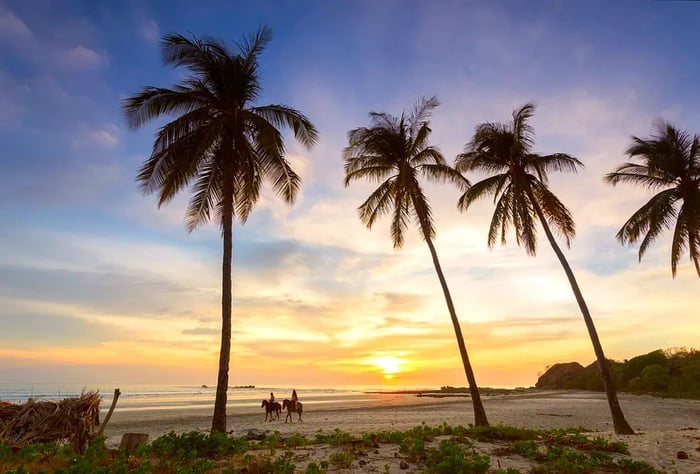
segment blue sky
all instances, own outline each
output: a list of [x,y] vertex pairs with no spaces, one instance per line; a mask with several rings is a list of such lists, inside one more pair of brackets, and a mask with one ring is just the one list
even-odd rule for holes
[[[432,119],[432,141],[451,162],[481,121],[507,121],[514,107],[535,102],[536,150],[576,155],[587,167],[576,175],[551,176],[551,187],[573,212],[578,233],[568,254],[610,358],[622,359],[659,348],[693,345],[700,337],[697,306],[698,280],[686,257],[676,279],[671,279],[668,238],[660,239],[639,264],[635,248],[624,248],[613,239],[621,224],[650,196],[645,190],[602,184],[602,175],[624,161],[631,135],[647,136],[659,116],[694,133],[700,131],[697,47],[699,43],[700,4],[689,2],[461,2],[439,1],[165,2],[0,1],[0,298],[0,381],[212,383],[215,379],[220,310],[220,238],[214,223],[187,234],[184,223],[185,194],[158,210],[153,196],[141,196],[133,177],[149,153],[157,122],[135,132],[127,128],[119,107],[123,98],[148,85],[169,86],[183,78],[184,73],[161,64],[159,42],[164,33],[211,35],[233,43],[266,23],[275,35],[260,60],[264,88],[259,103],[285,103],[301,110],[317,125],[322,139],[311,152],[288,140],[289,157],[305,183],[297,204],[289,209],[267,191],[246,225],[234,228],[234,328],[232,384],[386,384],[424,385],[465,384],[445,305],[424,243],[412,232],[402,250],[392,250],[387,223],[380,221],[371,232],[362,227],[355,209],[372,188],[361,183],[343,188],[341,155],[348,130],[367,124],[370,110],[400,114],[420,97],[436,95],[441,102]],[[576,304],[553,253],[542,238],[536,259],[513,244],[489,250],[485,243],[492,205],[487,200],[463,215],[456,212],[457,189],[427,185],[439,232],[436,243],[457,307],[479,382],[486,385],[530,385],[547,363],[594,360]],[[401,369],[389,375],[378,361],[392,358]]]

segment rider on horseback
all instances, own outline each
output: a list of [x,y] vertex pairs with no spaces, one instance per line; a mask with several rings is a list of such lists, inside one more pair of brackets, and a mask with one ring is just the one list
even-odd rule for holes
[[291,398],[295,412],[297,409],[297,405],[298,397],[295,389],[294,388],[291,397]]

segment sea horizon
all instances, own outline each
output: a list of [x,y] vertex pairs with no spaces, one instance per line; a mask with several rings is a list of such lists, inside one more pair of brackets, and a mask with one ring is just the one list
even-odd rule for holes
[[[0,401],[15,403],[26,403],[28,399],[57,401],[65,398],[78,396],[83,392],[98,391],[102,397],[101,410],[107,409],[111,403],[115,389],[119,388],[121,394],[117,405],[120,410],[138,411],[143,410],[163,410],[179,408],[200,408],[213,407],[216,386],[179,384],[108,384],[14,383],[1,382],[0,387]],[[367,385],[319,387],[301,385],[294,387],[250,385],[252,386],[229,386],[227,407],[234,408],[252,407],[259,405],[263,399],[268,399],[272,391],[278,401],[291,397],[292,390],[296,389],[300,400],[312,404],[320,404],[341,401],[357,403],[367,401],[384,393],[400,391],[420,391],[439,390],[442,385],[430,386],[379,386]]]

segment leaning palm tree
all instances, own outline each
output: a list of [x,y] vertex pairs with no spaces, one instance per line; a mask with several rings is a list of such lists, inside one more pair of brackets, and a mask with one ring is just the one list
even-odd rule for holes
[[411,114],[403,114],[398,118],[385,113],[370,113],[372,127],[355,129],[348,132],[349,145],[344,151],[345,187],[352,181],[364,178],[382,183],[358,209],[361,221],[370,229],[378,217],[392,212],[391,232],[394,248],[400,248],[404,242],[404,233],[410,220],[415,220],[428,246],[446,301],[456,336],[474,408],[476,426],[488,426],[487,420],[452,299],[433,244],[435,233],[431,209],[426,196],[419,182],[419,178],[424,177],[437,182],[452,181],[465,190],[469,182],[446,163],[438,148],[428,145],[428,139],[431,132],[428,121],[432,110],[439,105],[436,97],[420,100]]
[[286,159],[283,138],[278,128],[291,127],[295,136],[304,146],[311,147],[317,140],[317,131],[309,120],[300,112],[284,105],[253,106],[261,91],[258,58],[271,38],[271,30],[264,26],[235,46],[238,51],[232,52],[219,39],[201,39],[173,34],[164,36],[162,44],[162,58],[165,65],[183,66],[190,74],[173,88],[147,87],[124,101],[123,108],[129,127],[135,129],[160,116],[170,116],[173,120],[160,128],[154,141],[152,153],[139,170],[137,180],[144,193],[158,193],[158,206],[168,203],[178,192],[191,185],[191,197],[186,215],[187,230],[191,231],[209,220],[213,212],[222,229],[223,243],[222,286],[222,328],[216,397],[211,432],[226,432],[226,409],[231,338],[231,314],[232,288],[231,277],[233,220],[236,216],[243,225],[258,200],[263,179],[269,180],[275,192],[289,204],[293,203],[300,186],[300,179]]
[[697,135],[690,136],[687,132],[676,129],[673,125],[661,121],[657,125],[656,134],[649,139],[641,139],[633,136],[631,145],[626,152],[632,159],[638,158],[642,164],[628,162],[620,166],[613,172],[606,175],[604,179],[614,185],[620,182],[627,182],[660,191],[630,217],[617,234],[617,239],[624,244],[632,244],[642,238],[639,250],[639,261],[647,249],[664,230],[670,229],[675,220],[675,224],[671,249],[671,264],[672,274],[675,279],[678,261],[687,249],[700,277],[700,140]]
[[510,226],[514,227],[517,245],[524,245],[527,253],[533,257],[536,253],[536,218],[540,222],[547,238],[565,271],[588,330],[598,362],[613,420],[615,433],[632,434],[633,430],[626,421],[618,401],[609,367],[592,319],[573,273],[552,232],[550,226],[565,239],[568,247],[575,234],[575,225],[570,212],[548,188],[548,171],[575,171],[583,164],[575,157],[560,153],[542,156],[531,152],[534,142],[534,131],[528,122],[534,111],[533,104],[527,104],[513,112],[512,124],[484,123],[477,126],[473,140],[465,146],[465,152],[456,158],[456,167],[460,172],[481,171],[494,174],[471,186],[459,199],[458,206],[464,212],[476,200],[488,194],[493,194],[496,205],[488,236],[488,247],[493,247],[499,237],[502,243],[506,244],[506,235]]

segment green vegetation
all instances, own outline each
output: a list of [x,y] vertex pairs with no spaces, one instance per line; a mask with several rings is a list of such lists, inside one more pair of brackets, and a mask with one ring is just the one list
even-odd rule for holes
[[[700,399],[700,352],[694,349],[676,348],[664,351],[658,350],[621,362],[613,362],[609,364],[614,377],[620,390],[634,393],[668,397]],[[563,381],[562,388],[573,389],[602,390],[602,382],[597,367],[589,366],[579,375],[569,380]]]
[[[285,438],[276,432],[259,441],[250,441],[217,433],[210,435],[195,432],[180,434],[170,433],[159,438],[131,455],[105,448],[103,439],[95,439],[89,446],[84,456],[76,456],[69,445],[44,444],[15,449],[0,443],[0,473],[19,474],[41,472],[52,472],[68,474],[113,473],[166,474],[205,473],[290,474],[294,473],[321,474],[336,470],[368,465],[368,453],[385,444],[401,462],[413,463],[409,472],[441,473],[487,473],[491,466],[491,457],[474,449],[472,441],[492,441],[499,445],[494,455],[518,455],[532,461],[531,473],[580,473],[609,472],[639,474],[658,473],[651,465],[622,456],[628,453],[626,445],[590,435],[582,428],[558,430],[532,430],[500,425],[487,427],[439,425],[431,426],[423,424],[406,431],[388,431],[355,435],[336,430],[331,433],[319,432],[311,439],[297,433]],[[326,459],[309,459],[307,448],[294,448],[314,446],[321,448],[333,447]],[[389,472],[391,466],[383,462],[371,467],[374,472]],[[519,470],[509,468],[491,471],[502,474],[517,474]]]

